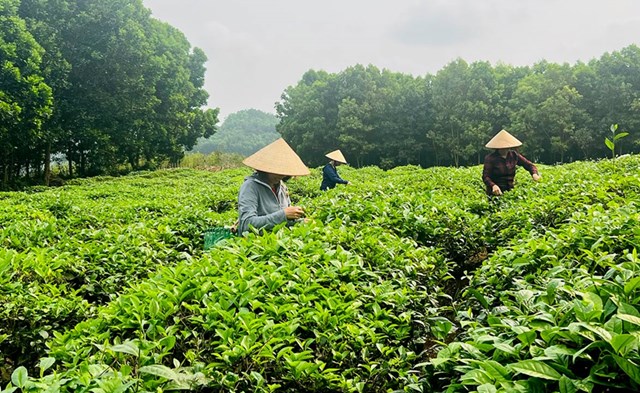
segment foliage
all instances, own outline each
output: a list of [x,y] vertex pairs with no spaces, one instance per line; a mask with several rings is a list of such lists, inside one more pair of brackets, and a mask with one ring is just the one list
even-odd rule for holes
[[249,109],[233,113],[228,116],[215,134],[207,139],[200,140],[197,145],[193,147],[192,151],[207,154],[214,152],[235,153],[246,157],[254,153],[263,147],[271,143],[280,137],[275,128],[278,121],[274,115],[254,109]]
[[153,18],[141,1],[9,0],[1,13],[0,50],[5,62],[0,93],[4,107],[3,124],[6,129],[0,131],[0,145],[3,149],[0,167],[5,185],[22,177],[49,177],[51,156],[64,155],[68,164],[68,175],[86,176],[117,173],[125,165],[129,171],[156,167],[166,159],[175,164],[182,158],[184,150],[191,148],[199,137],[208,137],[215,132],[218,109],[203,109],[209,95],[203,90],[206,56],[202,50],[192,47],[180,31]]
[[247,168],[214,172],[187,170],[140,172],[121,178],[100,177],[74,181],[58,189],[33,188],[29,192],[1,194],[0,317],[1,378],[6,391],[127,391],[153,392],[170,390],[283,392],[476,391],[634,391],[638,389],[638,324],[640,301],[637,252],[640,191],[639,156],[625,156],[616,159],[539,168],[545,177],[537,184],[521,172],[518,186],[500,198],[487,200],[481,181],[481,167],[423,169],[412,165],[386,171],[376,167],[341,169],[357,185],[319,192],[320,170],[288,182],[293,201],[305,207],[310,221],[290,228],[281,226],[266,234],[234,238],[204,253],[201,235],[207,228],[229,225],[236,219],[235,198]]
[[4,1],[0,8],[0,177],[0,189],[6,188],[10,178],[15,176],[16,168],[13,164],[17,161],[28,159],[32,152],[33,146],[37,144],[43,133],[43,124],[52,113],[52,88],[46,83],[42,64],[44,50],[37,42],[29,31],[25,22],[17,13],[19,2],[15,0]]
[[232,153],[213,152],[209,154],[197,153],[189,153],[188,151],[178,165],[182,168],[202,169],[213,170],[218,170],[243,167],[242,161],[244,157],[238,154]]
[[629,133],[628,132],[624,132],[616,134],[616,132],[618,128],[618,124],[612,124],[610,128],[611,132],[611,138],[610,140],[607,136],[605,139],[605,145],[611,150],[612,154],[612,158],[615,158],[615,154],[616,142],[620,139],[629,135]]
[[[615,119],[625,129],[632,130],[640,126],[638,111],[640,107],[640,48],[634,44],[585,64],[554,64],[543,60],[526,68],[502,64],[494,65],[480,61],[468,63],[461,59],[455,59],[433,75],[412,76],[379,69],[374,66],[355,65],[337,73],[308,70],[296,85],[287,87],[276,105],[276,112],[280,121],[276,128],[308,164],[321,165],[325,152],[340,148],[355,166],[375,165],[387,169],[395,166],[412,164],[424,167],[446,165],[455,166],[480,164],[486,152],[483,145],[502,128],[506,128],[524,142],[523,153],[534,161],[549,164],[607,157],[607,149],[599,143],[605,136],[603,130]],[[637,152],[638,136],[634,135],[630,144],[630,152]]]

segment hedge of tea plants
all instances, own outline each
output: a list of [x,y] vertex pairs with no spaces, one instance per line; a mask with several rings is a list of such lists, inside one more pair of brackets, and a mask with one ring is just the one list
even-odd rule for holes
[[353,184],[320,193],[320,169],[309,176],[288,181],[292,199],[306,209],[309,222],[265,233],[233,238],[204,253],[202,232],[209,227],[230,225],[236,220],[236,195],[247,169],[213,172],[178,170],[138,173],[126,177],[83,180],[59,188],[0,194],[0,319],[0,379],[6,391],[117,392],[156,392],[174,390],[229,392],[348,392],[441,391],[520,392],[633,391],[640,388],[640,283],[636,245],[639,240],[640,157],[629,156],[616,159],[540,168],[544,179],[537,184],[521,169],[516,189],[499,198],[487,199],[480,177],[481,167],[424,169],[410,166],[391,169],[341,167],[341,175]]

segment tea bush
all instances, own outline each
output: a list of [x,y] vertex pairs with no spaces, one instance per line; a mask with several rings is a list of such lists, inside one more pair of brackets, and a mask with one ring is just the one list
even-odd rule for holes
[[219,171],[172,170],[137,173],[127,177],[75,180],[53,190],[34,189],[23,193],[0,193],[0,319],[0,376],[6,391],[159,392],[169,390],[281,392],[479,391],[483,392],[586,391],[637,391],[640,383],[638,345],[640,323],[638,263],[639,156],[629,157],[540,168],[544,179],[536,184],[522,171],[516,188],[500,198],[486,198],[479,168],[437,168],[401,167],[386,171],[376,168],[341,168],[341,175],[353,183],[321,193],[319,167],[310,176],[290,180],[288,186],[294,203],[304,206],[310,221],[290,228],[280,226],[266,234],[232,238],[208,252],[202,252],[202,231],[235,222],[237,190],[249,169]]

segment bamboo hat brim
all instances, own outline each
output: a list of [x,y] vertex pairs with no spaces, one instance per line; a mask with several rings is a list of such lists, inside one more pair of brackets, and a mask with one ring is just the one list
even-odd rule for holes
[[513,148],[521,146],[522,142],[510,134],[510,133],[503,129],[497,134],[486,144],[486,148],[496,149],[509,148]]
[[279,139],[261,149],[252,155],[243,160],[244,164],[258,171],[286,176],[302,176],[309,175],[310,171],[300,158],[288,144],[284,139],[280,138]]
[[347,164],[347,162],[344,156],[339,149],[326,154],[325,157],[329,158],[329,159],[343,164]]

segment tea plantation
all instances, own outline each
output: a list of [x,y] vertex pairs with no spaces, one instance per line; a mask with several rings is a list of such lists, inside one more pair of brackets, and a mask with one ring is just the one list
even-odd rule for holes
[[232,238],[205,253],[201,234],[205,229],[235,222],[237,191],[249,168],[211,172],[184,169],[137,173],[125,177],[78,180],[56,189],[33,188],[26,192],[0,193],[0,392],[157,392],[183,390],[206,392],[640,392],[640,224],[640,155],[540,168],[543,180],[536,184],[520,169],[515,190],[489,202],[480,179],[482,168],[437,168],[401,167],[390,170],[341,168],[341,175],[354,184],[321,193],[319,168],[311,176],[288,181],[293,201],[306,208],[310,222],[289,228],[279,226],[272,233]]

